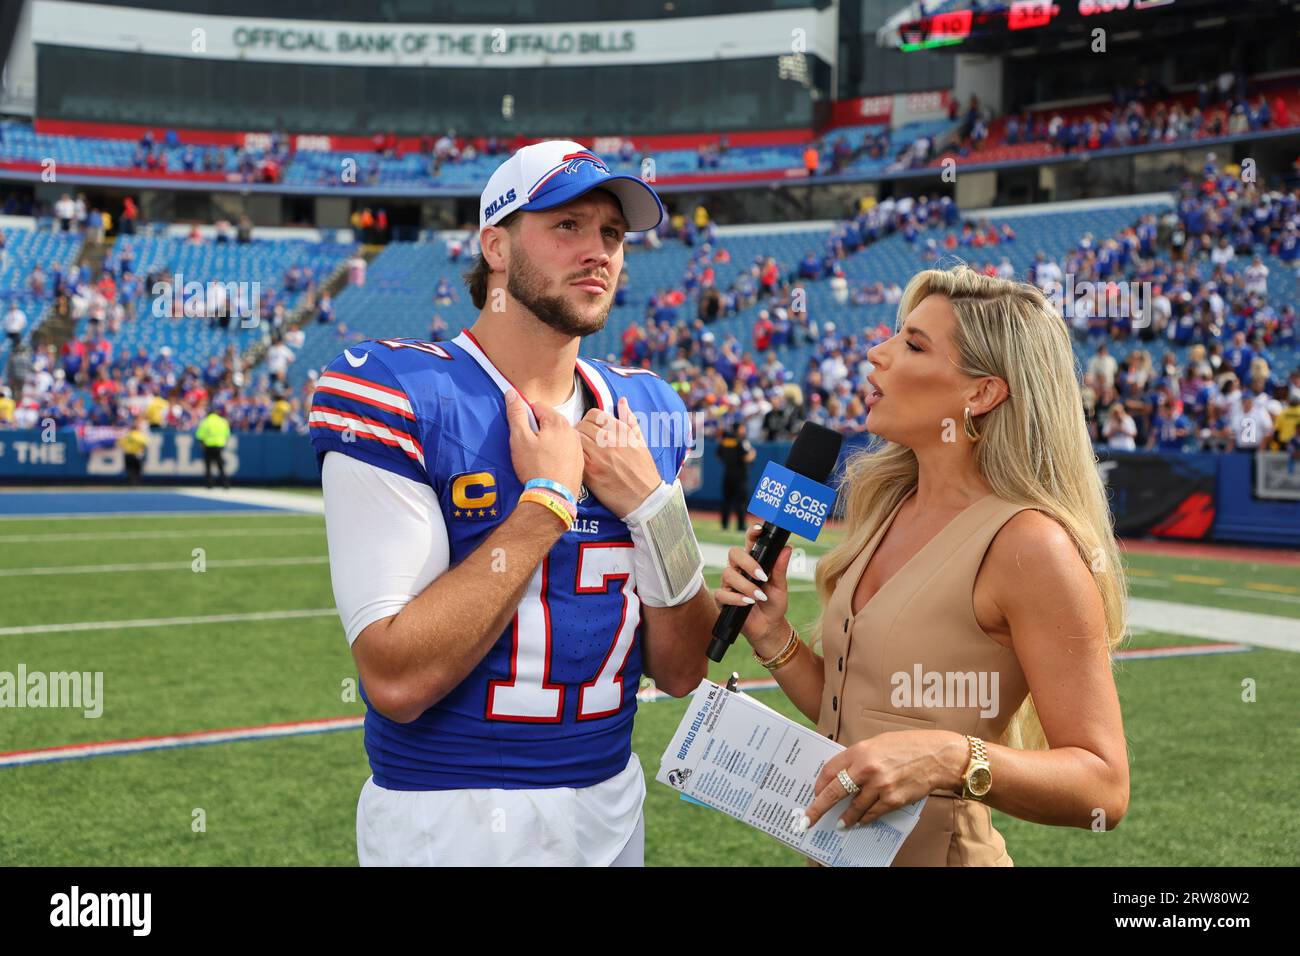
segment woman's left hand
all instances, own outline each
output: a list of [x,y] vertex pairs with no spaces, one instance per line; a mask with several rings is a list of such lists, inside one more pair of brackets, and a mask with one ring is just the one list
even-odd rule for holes
[[925,730],[887,731],[849,747],[826,763],[816,781],[816,796],[805,812],[807,830],[846,796],[846,789],[838,779],[839,772],[844,769],[860,789],[840,819],[843,828],[872,822],[885,814],[920,800],[934,790],[952,789],[959,784],[968,762],[969,749],[965,737],[954,732]]

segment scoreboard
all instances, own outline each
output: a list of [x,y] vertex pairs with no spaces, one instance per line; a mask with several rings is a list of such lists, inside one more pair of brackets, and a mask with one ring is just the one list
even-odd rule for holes
[[[908,20],[898,24],[898,48],[908,52],[961,44],[973,39],[1011,38],[1027,31],[1046,31],[1051,28],[1104,22],[1117,15],[1143,13],[1158,9],[1185,8],[1207,5],[1218,0],[1014,0],[1000,5],[987,5],[979,11],[970,8],[950,11]],[[1136,25],[1137,21],[1129,19],[1125,23]]]

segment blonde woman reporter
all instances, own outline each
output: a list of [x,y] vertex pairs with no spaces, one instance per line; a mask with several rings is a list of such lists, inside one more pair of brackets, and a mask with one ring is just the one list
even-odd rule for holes
[[1128,810],[1128,757],[1109,655],[1124,633],[1125,587],[1107,504],[1085,424],[1068,331],[1037,288],[960,269],[917,274],[902,296],[896,334],[868,353],[874,366],[868,424],[878,443],[850,460],[840,495],[845,514],[845,539],[817,563],[816,584],[822,607],[816,654],[787,622],[786,548],[768,580],[741,548],[733,548],[716,597],[721,604],[753,603],[743,633],[794,704],[827,735],[847,747],[823,768],[803,825],[812,824],[848,794],[855,795],[840,823],[863,824],[930,794],[917,826],[899,850],[895,865],[1013,865],[1001,836],[992,826],[990,807],[1034,823],[1112,829]]

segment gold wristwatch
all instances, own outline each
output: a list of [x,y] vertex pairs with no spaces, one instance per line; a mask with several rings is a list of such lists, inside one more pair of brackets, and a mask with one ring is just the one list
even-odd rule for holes
[[970,760],[964,775],[962,799],[982,800],[990,791],[992,783],[991,771],[986,748],[982,739],[966,734],[970,749]]

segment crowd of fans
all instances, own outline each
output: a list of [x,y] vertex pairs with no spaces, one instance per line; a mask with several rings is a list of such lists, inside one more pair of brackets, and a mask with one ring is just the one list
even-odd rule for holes
[[[80,340],[66,344],[61,352],[52,345],[32,351],[26,360],[24,388],[16,394],[10,386],[0,386],[0,427],[43,428],[51,421],[55,427],[112,426],[193,431],[209,409],[219,411],[236,431],[296,431],[304,433],[314,379],[296,393],[284,384],[283,376],[254,376],[232,344],[222,356],[214,356],[203,366],[178,363],[166,345],[153,354],[141,346],[136,352],[116,352],[111,341],[100,336],[88,343]],[[301,332],[295,327],[285,334],[285,349]]]
[[[1212,153],[1200,177],[1181,184],[1176,205],[1164,216],[1144,215],[1112,237],[1085,235],[1059,262],[1039,252],[1027,275],[1018,276],[1008,257],[985,259],[991,249],[1017,240],[1010,225],[960,221],[956,209],[944,197],[865,203],[855,218],[834,228],[823,249],[790,266],[760,255],[724,288],[715,281],[714,265],[730,260],[727,251],[706,240],[690,259],[680,286],[651,294],[643,320],[626,327],[619,362],[657,369],[703,419],[705,436],[743,424],[750,438],[787,439],[808,419],[851,434],[865,432],[867,350],[893,333],[887,325],[843,334],[829,320],[819,324],[806,307],[806,283],[827,281],[837,304],[898,303],[902,290],[894,283],[850,284],[845,277],[842,259],[887,234],[898,232],[917,249],[920,262],[931,265],[955,254],[987,275],[1036,283],[1048,294],[1080,345],[1095,350],[1080,377],[1085,415],[1094,442],[1116,449],[1205,450],[1289,449],[1300,455],[1300,369],[1275,369],[1259,354],[1266,348],[1284,352],[1297,346],[1295,308],[1270,304],[1264,252],[1300,268],[1300,190],[1269,192],[1243,182],[1236,167],[1220,169]],[[709,330],[712,322],[759,304],[748,342]],[[774,349],[799,342],[816,346],[805,369],[786,369]],[[620,281],[619,304],[631,301],[626,278]],[[1119,363],[1109,348],[1135,346]],[[1139,290],[1130,300],[1117,295],[1121,287]],[[1188,347],[1181,366],[1172,349]],[[669,228],[690,232],[690,221]],[[943,229],[942,239],[925,233]]]
[[[1261,352],[1293,353],[1298,341],[1294,305],[1275,306],[1269,299],[1269,271],[1261,254],[1276,256],[1289,268],[1300,268],[1300,190],[1270,192],[1242,182],[1238,168],[1220,168],[1211,153],[1200,177],[1181,184],[1177,205],[1161,217],[1146,215],[1116,236],[1096,244],[1089,235],[1065,258],[1064,271],[1094,283],[1066,312],[1075,336],[1095,349],[1081,377],[1085,406],[1094,440],[1117,449],[1156,448],[1161,450],[1252,451],[1261,448],[1300,450],[1295,424],[1300,416],[1300,368],[1271,368]],[[1137,305],[1116,311],[1111,291],[1121,282],[1140,292]],[[1042,286],[1060,282],[1060,267],[1036,265],[1034,280]],[[1140,344],[1118,363],[1106,343],[1135,341]],[[1181,366],[1172,347],[1187,347]]]
[[[481,157],[505,157],[523,144],[519,139],[490,136],[478,139],[458,138],[454,130],[436,136],[426,135],[419,137],[412,155],[418,156],[424,173],[435,180],[440,177],[445,167],[471,163]],[[353,182],[367,186],[383,185],[385,178],[384,160],[397,160],[402,155],[397,134],[390,132],[373,134],[370,154],[347,157],[355,163],[344,182]],[[315,180],[318,185],[334,186],[340,183],[340,170],[328,164],[316,170]]]
[[[743,423],[751,439],[786,440],[807,420],[852,434],[866,433],[867,350],[893,333],[888,324],[844,330],[809,307],[811,284],[824,282],[836,305],[896,305],[903,291],[896,282],[849,282],[844,261],[884,237],[897,234],[916,251],[918,267],[957,256],[985,274],[1026,280],[1043,288],[1087,356],[1080,374],[1085,418],[1095,444],[1115,449],[1206,450],[1290,449],[1300,455],[1300,369],[1271,368],[1262,353],[1287,354],[1296,346],[1296,309],[1271,302],[1264,253],[1300,271],[1300,189],[1272,192],[1243,181],[1236,166],[1221,167],[1211,153],[1200,175],[1184,181],[1167,213],[1142,215],[1110,237],[1086,234],[1057,260],[1039,251],[1025,276],[995,250],[1018,240],[1010,225],[963,220],[949,197],[863,199],[856,212],[795,263],[760,254],[725,283],[717,275],[732,259],[703,207],[671,218],[649,242],[681,241],[692,250],[680,280],[672,287],[636,292],[636,256],[631,257],[616,290],[617,315],[643,303],[643,316],[626,324],[616,361],[657,370],[698,414],[706,438]],[[274,296],[306,291],[317,323],[330,323],[341,347],[364,337],[334,320],[329,296],[316,294],[316,277],[295,266],[271,295],[264,374],[253,375],[232,346],[201,368],[175,363],[168,351],[115,355],[111,336],[130,316],[146,278],[133,275],[129,258],[118,255],[96,279],[84,269],[32,273],[33,291],[49,282],[58,310],[90,317],[88,333],[59,351],[15,349],[8,374],[12,392],[0,401],[0,425],[27,427],[50,418],[58,424],[127,425],[143,420],[149,427],[192,428],[205,408],[219,408],[236,431],[303,430],[312,384],[295,394],[284,384],[304,336]],[[810,345],[812,356],[801,369],[785,366],[780,349]],[[461,294],[446,278],[435,289],[435,307],[450,306]],[[742,332],[713,328],[716,322],[742,313],[754,315]],[[359,256],[348,264],[349,283],[365,283],[365,259]],[[447,247],[452,260],[473,254],[472,242]],[[446,337],[448,324],[435,312],[430,338]],[[227,322],[218,310],[205,321]]]
[[[319,324],[333,323],[333,307],[310,266],[291,264],[277,285],[259,288],[257,302],[233,301],[224,282],[201,283],[198,291],[173,287],[171,273],[160,266],[137,273],[132,248],[121,244],[95,274],[88,265],[33,267],[26,280],[31,297],[53,301],[44,322],[85,329],[62,344],[35,347],[24,338],[29,319],[14,299],[3,313],[0,325],[11,345],[0,392],[0,428],[87,426],[193,429],[206,411],[219,411],[236,431],[295,430],[305,432],[311,390],[295,394],[287,385],[287,370],[306,339],[301,327],[289,321],[291,303],[297,300]],[[116,335],[136,319],[141,308],[177,321],[198,322],[229,332],[255,321],[265,344],[265,366],[255,375],[233,342],[203,365],[180,363],[168,347],[130,351],[116,348]],[[186,240],[192,244],[251,242],[252,222],[242,216],[238,223],[218,222],[211,237],[194,228]],[[347,262],[349,282],[364,284],[365,261],[357,256]],[[343,345],[360,338],[340,323],[334,330]],[[74,208],[67,228],[89,230]],[[129,198],[120,224],[136,219],[135,205]],[[0,265],[6,257],[0,232]],[[237,284],[238,295],[249,284]]]
[[[879,239],[897,232],[918,240],[928,232],[954,225],[960,218],[950,197],[863,199],[854,217],[833,227],[820,249],[810,249],[797,263],[783,263],[773,256],[758,255],[727,284],[718,284],[715,266],[731,262],[730,253],[720,245],[705,212],[698,208],[692,217],[673,217],[665,228],[665,238],[680,239],[695,248],[678,287],[655,290],[646,300],[643,320],[630,322],[623,333],[620,363],[654,368],[678,391],[691,411],[698,413],[703,437],[711,437],[742,422],[750,439],[787,440],[808,420],[849,433],[865,433],[868,364],[865,350],[891,333],[885,326],[843,334],[832,320],[818,320],[809,309],[808,284],[825,280],[837,304],[898,303],[903,289],[896,283],[849,283],[843,261]],[[747,343],[731,332],[719,336],[710,327],[714,322],[758,306]],[[815,354],[806,368],[786,368],[776,350],[791,345],[813,345]],[[616,305],[631,306],[636,262],[625,268],[616,296]]]
[[[811,138],[800,146],[804,171],[811,176],[840,173],[858,159],[889,160],[888,172],[924,167],[948,152],[967,159],[992,145],[1044,144],[1061,153],[1164,144],[1287,128],[1295,122],[1284,90],[1248,82],[1244,72],[1227,70],[1213,80],[1200,83],[1192,96],[1174,97],[1164,86],[1141,79],[1116,86],[1110,105],[1059,111],[1013,111],[1002,117],[1001,136],[994,136],[995,113],[972,95],[964,108],[953,98],[948,111],[955,127],[937,137],[924,135],[896,144],[888,128],[868,130],[855,142],[841,132]],[[217,173],[235,182],[280,183],[295,156],[292,138],[284,131],[272,131],[261,140],[233,146],[183,144],[176,130],[166,129],[160,136],[147,129],[133,146],[132,167],[159,175]],[[347,158],[355,165],[341,170],[334,161],[312,166],[309,173],[320,186],[337,186],[341,182],[380,187],[391,169],[384,161],[417,156],[417,171],[437,181],[445,167],[508,154],[524,142],[518,138],[463,136],[451,130],[401,142],[394,132],[377,132],[371,137],[369,154],[360,149]],[[733,148],[725,135],[696,146],[696,167],[699,172],[722,171]],[[612,152],[623,165],[643,163],[654,156],[624,137]],[[410,176],[413,168],[403,163],[401,176]]]
[[[60,231],[80,234],[88,240],[101,241],[114,227],[118,235],[135,234],[139,221],[139,209],[133,197],[125,197],[115,222],[110,210],[100,208],[89,201],[84,193],[63,193],[54,202],[40,200],[30,193],[18,190],[8,190],[0,198],[0,214],[52,219]],[[0,247],[4,240],[0,236]]]
[[[1250,93],[1243,73],[1226,71],[1213,82],[1199,84],[1194,105],[1170,97],[1168,89],[1142,81],[1116,87],[1110,106],[1084,112],[1012,112],[1005,117],[1001,141],[1008,145],[1043,143],[1065,153],[1186,141],[1209,137],[1233,136],[1290,126],[1294,121],[1285,97],[1279,93]],[[994,116],[973,95],[961,117],[953,150],[963,157],[978,152],[988,144]]]
[[230,151],[220,146],[197,146],[188,143],[183,148],[176,130],[166,130],[161,141],[157,140],[152,130],[146,130],[137,143],[132,158],[132,167],[164,175],[171,173],[225,173],[243,183],[277,183],[281,181],[284,168],[292,157],[289,135],[282,131],[270,133],[266,150],[240,146]]

